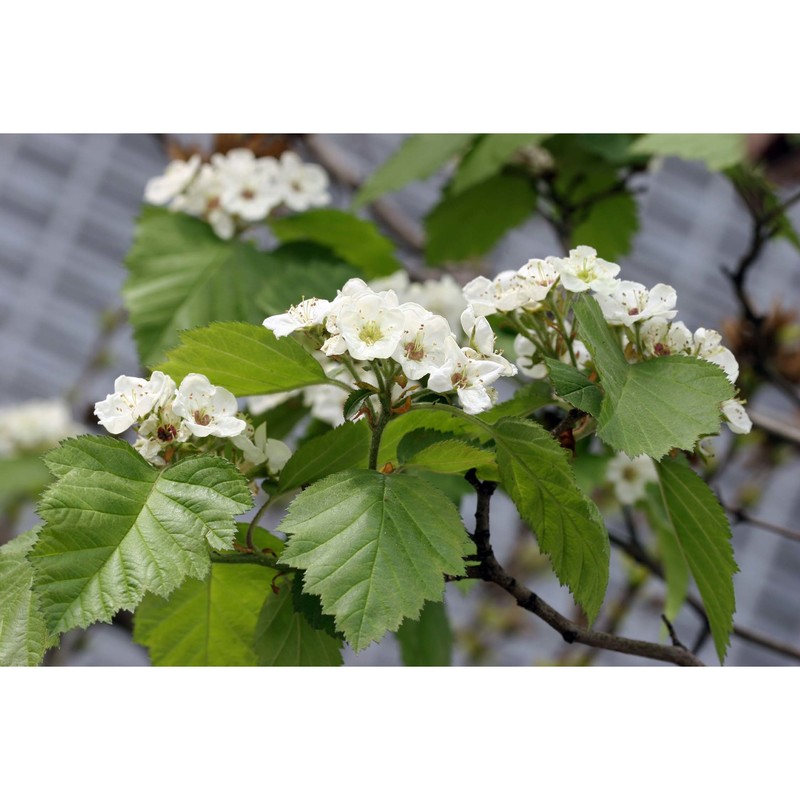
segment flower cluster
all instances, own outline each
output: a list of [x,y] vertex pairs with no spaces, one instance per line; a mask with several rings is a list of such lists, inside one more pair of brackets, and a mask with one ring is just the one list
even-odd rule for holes
[[273,210],[282,205],[294,211],[302,211],[330,203],[328,175],[320,165],[304,163],[294,152],[286,151],[279,160],[272,157],[256,158],[251,149],[237,148],[225,154],[213,154],[209,163],[201,163],[200,155],[194,155],[187,161],[173,161],[162,175],[149,180],[145,189],[145,201],[155,205],[168,205],[170,209],[182,212],[205,219],[222,239],[229,239],[248,226],[266,219]]
[[30,401],[19,405],[0,408],[0,458],[11,458],[21,455],[40,453],[56,446],[61,440],[83,433],[83,428],[73,420],[68,405],[60,399]]
[[657,482],[658,478],[655,466],[651,458],[645,454],[632,458],[623,453],[617,453],[608,463],[606,470],[606,478],[613,484],[615,495],[621,504],[630,505],[645,497],[647,484]]
[[[580,368],[590,360],[588,350],[574,334],[568,315],[573,295],[589,291],[593,293],[608,324],[617,330],[626,357],[630,363],[673,354],[681,354],[704,359],[721,367],[732,384],[738,376],[738,365],[732,352],[721,344],[721,335],[716,331],[700,328],[693,333],[680,321],[675,321],[677,296],[673,287],[660,283],[650,289],[640,283],[618,279],[619,266],[599,258],[594,248],[581,246],[571,250],[567,258],[532,259],[518,270],[501,272],[492,281],[482,276],[464,286],[464,296],[475,315],[504,314],[518,332],[515,347],[520,372],[535,378],[544,378],[547,373],[544,358],[556,358]],[[733,433],[747,433],[751,428],[751,422],[740,400],[729,400],[722,404],[721,409]]]
[[243,453],[243,461],[255,466],[267,463],[271,472],[279,472],[291,453],[283,442],[266,438],[266,429],[256,431],[239,415],[237,398],[225,388],[212,385],[205,375],[189,373],[178,387],[170,377],[156,370],[149,379],[121,375],[115,380],[114,392],[95,404],[95,412],[100,424],[114,435],[135,427],[138,434],[134,446],[147,461],[160,466],[165,465],[183,445],[194,451],[200,448],[197,440],[228,439]]
[[287,313],[268,317],[263,324],[278,337],[303,332],[315,348],[350,373],[346,385],[369,385],[374,379],[376,392],[391,393],[391,402],[402,405],[425,383],[428,389],[438,393],[455,392],[466,413],[478,413],[491,407],[496,400],[492,385],[499,377],[514,375],[517,369],[493,349],[495,338],[487,320],[467,309],[459,320],[469,345],[461,347],[447,319],[412,301],[401,303],[394,289],[376,291],[360,279],[350,279],[332,301],[310,298],[289,309]]

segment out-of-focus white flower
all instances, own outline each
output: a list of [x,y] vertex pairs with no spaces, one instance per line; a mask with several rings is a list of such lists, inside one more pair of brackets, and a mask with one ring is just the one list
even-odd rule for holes
[[752,422],[740,401],[732,399],[722,403],[721,409],[730,430],[736,434],[748,434],[752,428]]
[[569,291],[578,293],[590,290],[597,292],[609,292],[615,284],[615,277],[621,269],[618,265],[597,257],[596,249],[586,246],[580,246],[571,250],[567,258],[549,260],[559,273],[561,278],[561,284]]
[[635,323],[653,318],[672,319],[678,313],[674,307],[677,300],[676,292],[673,287],[663,284],[658,284],[649,290],[642,284],[631,281],[618,281],[609,294],[597,293],[596,298],[607,322],[613,325],[624,325],[632,328]]
[[631,459],[626,454],[621,452],[612,458],[607,465],[606,477],[614,486],[614,490],[617,498],[622,504],[630,505],[645,497],[647,483],[657,482],[657,473],[652,459],[644,454]]
[[404,314],[397,305],[393,292],[386,293],[389,297],[378,295],[370,292],[340,306],[336,321],[336,325],[352,357],[361,360],[389,358],[395,352],[403,332]]
[[267,395],[260,395],[247,398],[247,405],[251,414],[255,415],[259,415],[280,405],[291,398],[300,394],[302,390],[293,390],[286,392],[279,392]]
[[697,357],[715,364],[723,369],[731,383],[735,383],[739,373],[739,365],[733,353],[721,344],[722,338],[718,331],[702,328],[698,328],[694,334],[694,353]]
[[418,304],[409,302],[398,307],[404,316],[399,341],[393,355],[394,360],[400,364],[406,376],[414,380],[418,380],[429,373],[431,369],[443,365],[445,358],[445,341],[453,336],[447,320],[440,316],[433,314]]
[[543,147],[533,144],[529,144],[520,148],[514,156],[514,162],[522,164],[528,167],[534,175],[540,175],[550,171],[554,168],[555,162],[551,153]]
[[222,205],[222,197],[227,187],[218,170],[210,164],[203,164],[196,178],[189,186],[185,193],[176,197],[170,206],[173,210],[177,210],[206,219],[220,238],[229,240],[235,232],[236,226],[233,217]]
[[173,404],[173,412],[184,420],[187,428],[196,436],[203,438],[211,435],[219,437],[231,437],[243,433],[247,422],[236,417],[238,407],[236,397],[225,388],[212,385],[206,376],[191,372],[182,381]]
[[22,454],[41,452],[56,446],[61,440],[83,433],[84,429],[73,420],[68,405],[61,399],[29,401],[18,405],[0,408],[0,458],[7,458]]
[[280,204],[282,197],[281,187],[278,182],[279,172],[278,162],[274,158],[268,157],[256,159],[254,153],[246,148],[236,148],[225,154],[213,154],[212,163],[217,169],[223,188],[220,200],[225,211],[248,222],[255,222],[266,218],[271,210]]
[[460,316],[465,306],[462,288],[450,275],[444,275],[437,279],[430,279],[423,282],[410,283],[406,295],[397,294],[405,301],[416,302],[431,312],[445,318],[453,331],[457,329]]
[[146,202],[156,205],[164,205],[170,202],[178,195],[183,192],[196,175],[201,162],[200,156],[195,154],[187,161],[175,160],[168,165],[163,175],[151,178],[146,185],[144,195]]
[[290,448],[280,440],[267,438],[267,423],[263,423],[254,431],[250,428],[245,432],[236,436],[231,439],[232,444],[241,450],[247,461],[254,465],[267,464],[270,473],[278,474],[292,455]]
[[290,307],[289,311],[283,314],[270,316],[263,321],[263,325],[274,333],[277,339],[299,330],[304,330],[323,323],[331,305],[329,301],[316,298],[310,298]]
[[310,208],[327,205],[331,200],[328,190],[328,175],[320,165],[303,163],[297,155],[289,150],[282,154],[277,179],[282,200],[291,209],[295,211],[304,211]]
[[121,433],[154,410],[162,406],[171,400],[175,391],[175,384],[170,377],[159,371],[155,371],[149,380],[122,375],[115,380],[114,393],[107,395],[106,399],[95,404],[94,411],[100,425],[113,434]]

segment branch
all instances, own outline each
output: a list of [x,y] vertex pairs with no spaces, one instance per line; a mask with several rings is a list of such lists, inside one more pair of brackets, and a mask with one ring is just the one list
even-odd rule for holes
[[475,531],[473,537],[478,552],[479,566],[474,572],[485,581],[495,584],[516,599],[518,605],[536,615],[559,633],[567,643],[577,643],[631,655],[663,661],[685,666],[703,666],[702,662],[690,652],[682,648],[626,638],[603,632],[582,628],[561,614],[528,588],[522,585],[505,571],[494,555],[490,540],[489,513],[491,497],[496,487],[496,483],[478,481],[474,470],[470,470],[466,477],[476,490],[477,498]]

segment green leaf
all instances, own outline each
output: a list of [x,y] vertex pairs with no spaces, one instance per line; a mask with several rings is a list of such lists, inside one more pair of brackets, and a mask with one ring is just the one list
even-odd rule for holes
[[634,134],[574,134],[574,142],[585,151],[599,157],[612,164],[622,164],[630,159],[629,147],[636,137]]
[[634,235],[639,227],[637,203],[634,198],[628,191],[599,199],[590,205],[587,216],[572,230],[571,241],[573,248],[586,243],[596,249],[603,258],[613,261],[630,252]]
[[18,536],[0,548],[0,666],[35,666],[42,661],[48,642],[45,620],[39,607],[37,595],[32,591],[34,571],[26,556],[37,540],[37,530],[32,530]]
[[745,136],[741,134],[646,134],[632,144],[630,150],[632,154],[654,155],[679,157],[685,160],[703,160],[710,170],[720,171],[744,161],[746,154]]
[[513,173],[502,173],[474,186],[459,194],[445,197],[426,217],[425,224],[427,233],[426,256],[431,264],[470,259],[487,253],[507,231],[523,223],[535,212],[537,195],[532,181],[526,177]]
[[600,417],[603,393],[599,386],[592,382],[581,372],[570,364],[566,364],[556,359],[544,358],[549,371],[549,376],[557,393],[561,398],[575,407],[595,417]]
[[341,210],[329,209],[318,209],[287,217],[271,219],[270,224],[274,234],[283,242],[310,241],[327,247],[349,264],[359,268],[367,280],[388,275],[403,268],[395,256],[393,243],[381,234],[373,223]]
[[452,194],[458,194],[495,175],[508,163],[513,155],[523,146],[537,143],[546,138],[546,134],[486,134],[481,136],[463,159],[455,176],[447,190]]
[[182,460],[161,471],[153,468],[126,442],[108,437],[86,436],[68,440],[46,457],[47,464],[59,480],[46,491],[39,505],[39,513],[46,523],[29,557],[36,571],[35,586],[51,634],[111,619],[119,609],[134,609],[147,591],[166,596],[189,577],[204,578],[209,568],[208,547],[229,548],[235,535],[234,517],[253,505],[246,480],[227,460],[209,455]]
[[16,500],[37,497],[51,480],[50,473],[39,455],[25,455],[6,459],[0,459],[0,509]]
[[406,619],[397,631],[396,636],[400,645],[403,662],[406,666],[450,666],[452,658],[453,637],[444,603],[426,602],[422,609],[418,620]]
[[462,440],[451,438],[433,443],[413,454],[405,462],[405,466],[416,467],[438,473],[462,475],[474,468],[491,467],[495,465],[495,458],[493,452],[479,448]]
[[732,631],[735,606],[733,576],[738,570],[733,554],[729,522],[715,495],[705,482],[682,460],[665,460],[657,465],[663,501],[667,516],[687,564],[696,583],[705,607],[717,653],[721,664],[724,660]]
[[322,368],[315,358],[291,337],[276,338],[272,332],[260,325],[232,322],[224,322],[181,333],[181,345],[167,354],[167,360],[157,367],[179,383],[188,374],[194,372],[206,375],[211,383],[222,386],[238,396],[268,394],[295,389],[310,385],[325,383],[327,379]]
[[580,337],[591,353],[605,393],[598,421],[598,436],[615,450],[626,452],[631,458],[644,453],[658,460],[673,448],[691,450],[701,436],[718,433],[720,421],[720,404],[733,396],[734,390],[721,369],[708,362],[684,356],[667,356],[631,365],[626,360],[595,299],[584,295],[574,305],[575,314],[580,326]]
[[344,403],[343,408],[343,415],[346,420],[353,420],[362,408],[366,400],[375,392],[370,389],[355,389],[349,394]]
[[342,664],[341,641],[311,626],[304,615],[295,609],[292,599],[293,588],[284,584],[277,595],[271,594],[267,596],[260,613],[255,633],[255,645],[259,666],[338,666]]
[[492,424],[506,417],[527,417],[544,406],[553,403],[551,390],[547,381],[534,381],[524,385],[518,389],[512,398],[496,405],[490,409],[477,415],[479,420],[488,424]]
[[595,619],[604,599],[608,580],[610,550],[608,536],[597,508],[580,490],[568,462],[567,451],[560,447],[544,429],[535,422],[508,418],[497,423],[495,437],[498,465],[503,486],[508,491],[520,514],[536,535],[540,548],[549,558],[560,583],[568,587],[591,621]]
[[290,536],[281,562],[305,570],[303,590],[320,596],[324,612],[335,616],[337,627],[357,652],[389,631],[396,631],[404,617],[416,618],[425,600],[440,601],[444,588],[443,574],[464,575],[463,557],[469,553],[471,544],[455,506],[427,481],[405,474],[384,475],[373,470],[349,470],[325,478],[295,497],[280,528]]
[[376,170],[364,184],[357,196],[355,203],[356,207],[362,206],[385,194],[398,190],[411,182],[424,179],[432,175],[466,147],[469,142],[475,139],[476,134],[420,134],[407,138],[396,152],[381,166]]
[[296,579],[291,580],[291,593],[294,610],[304,616],[307,623],[315,630],[321,631],[333,638],[343,641],[344,637],[335,627],[335,621],[333,617],[323,612],[320,598],[316,595],[303,593],[302,574],[298,571],[294,574],[301,576]]
[[371,436],[365,419],[355,423],[346,423],[306,442],[293,454],[281,472],[278,490],[281,494],[307,484],[311,484],[325,476],[351,468],[367,466]]
[[209,225],[201,220],[160,208],[144,207],[138,222],[133,245],[125,261],[130,274],[122,292],[142,363],[149,366],[160,360],[168,349],[178,344],[178,330],[192,328],[220,320],[236,320],[257,323],[264,318],[257,302],[258,295],[268,276],[280,277],[268,254],[258,251],[252,244],[238,240],[225,241],[218,238]]

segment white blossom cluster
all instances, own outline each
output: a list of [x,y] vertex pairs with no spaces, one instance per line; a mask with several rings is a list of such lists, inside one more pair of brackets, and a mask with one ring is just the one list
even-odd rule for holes
[[658,478],[656,469],[653,461],[648,455],[640,455],[632,459],[621,451],[609,460],[606,470],[606,477],[613,485],[615,494],[620,503],[627,505],[631,505],[646,496],[646,488],[648,484],[657,482]]
[[460,319],[468,344],[465,348],[460,345],[446,318],[410,301],[401,303],[394,289],[376,291],[360,279],[350,279],[332,301],[316,298],[307,299],[283,313],[264,319],[264,325],[279,337],[306,331],[323,354],[347,369],[353,386],[375,370],[369,363],[389,361],[396,365],[392,400],[400,402],[419,387],[418,381],[427,379],[427,388],[438,393],[456,392],[463,409],[468,413],[478,413],[491,407],[497,399],[492,385],[500,376],[516,375],[516,368],[494,349],[495,337],[487,320],[466,308]]
[[[558,358],[577,367],[583,367],[590,358],[586,346],[573,336],[570,320],[566,317],[571,295],[592,291],[608,324],[620,330],[621,343],[628,361],[633,362],[673,354],[682,354],[701,358],[721,367],[732,384],[738,376],[738,364],[732,352],[723,346],[719,332],[699,327],[693,334],[682,322],[675,321],[677,296],[673,287],[660,283],[649,289],[641,283],[617,279],[620,266],[599,258],[593,247],[581,246],[571,250],[567,258],[532,259],[518,270],[502,271],[492,280],[481,276],[464,286],[464,296],[476,316],[503,313],[515,324],[519,333],[514,343],[521,373],[540,379],[547,375],[544,357]],[[729,400],[722,404],[721,409],[733,433],[749,433],[751,422],[740,400]]]
[[242,452],[246,461],[254,465],[268,463],[270,471],[278,472],[289,458],[290,451],[283,442],[266,438],[266,429],[255,431],[238,413],[237,398],[225,388],[212,385],[205,375],[189,373],[178,387],[168,375],[155,370],[149,379],[122,375],[115,380],[114,392],[95,404],[95,414],[100,424],[113,434],[119,434],[135,426],[138,435],[133,447],[149,462],[163,467],[178,447],[198,439],[205,440],[209,437],[228,439]]
[[330,203],[328,175],[320,165],[305,163],[293,152],[285,151],[279,160],[272,157],[257,158],[248,148],[236,148],[224,154],[213,154],[209,163],[201,163],[200,155],[194,155],[187,161],[174,161],[168,165],[164,174],[148,181],[145,190],[145,201],[155,205],[168,205],[170,209],[205,219],[221,239],[231,239],[236,232],[266,219],[273,210],[281,206],[299,212]]
[[30,401],[17,405],[0,408],[0,458],[6,459],[18,456],[43,452],[54,447],[62,440],[83,433],[85,429],[73,420],[69,407],[66,402],[60,399]]

